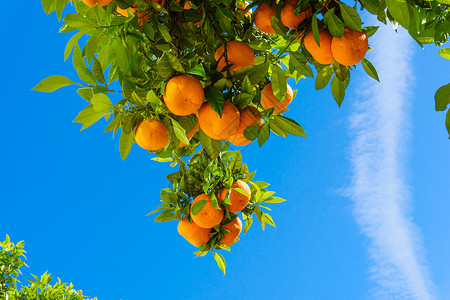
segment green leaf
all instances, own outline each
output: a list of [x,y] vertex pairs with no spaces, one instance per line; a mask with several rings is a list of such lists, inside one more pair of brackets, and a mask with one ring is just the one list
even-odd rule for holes
[[98,59],[94,57],[93,66],[93,74],[96,80],[101,83],[103,84],[107,84],[106,83],[102,67]]
[[164,53],[158,61],[157,65],[157,69],[159,74],[163,79],[167,79],[171,78],[174,73],[174,71],[171,66],[168,56]]
[[87,128],[96,122],[102,117],[105,115],[105,112],[101,112],[95,111],[93,106],[94,105],[90,104],[82,110],[73,121],[75,123],[83,123],[82,129],[80,130],[83,130]]
[[362,23],[361,19],[358,13],[355,8],[349,6],[341,2],[340,3],[340,10],[341,14],[346,26],[352,29],[359,31],[361,31],[361,27]]
[[215,87],[209,86],[205,88],[205,97],[207,101],[207,102],[216,113],[221,117],[222,117],[222,113],[225,103],[224,97],[221,91]]
[[222,255],[216,252],[212,252],[214,253],[214,258],[216,261],[218,266],[222,271],[225,276],[226,270],[225,272],[226,266],[225,260]]
[[363,28],[363,29],[366,34],[367,38],[369,38],[371,36],[378,30],[379,26],[370,26]]
[[44,11],[47,15],[56,10],[56,0],[42,0],[42,4]]
[[444,111],[447,107],[447,106],[450,102],[450,82],[449,84],[442,86],[436,91],[435,96],[435,107],[436,111]]
[[271,65],[271,69],[272,73],[271,80],[273,93],[275,97],[278,101],[283,101],[287,91],[287,85],[286,76],[281,67],[282,66],[276,65]]
[[386,4],[389,11],[393,18],[401,25],[406,29],[409,29],[409,25],[412,17],[412,10],[406,0],[386,0]]
[[209,201],[205,200],[200,200],[198,201],[193,205],[192,209],[192,213],[193,215],[197,215],[204,207],[207,203]]
[[269,43],[265,40],[260,39],[257,39],[250,41],[248,44],[252,49],[260,51],[264,51],[271,50],[271,48],[270,43]]
[[173,127],[174,132],[177,138],[183,143],[187,145],[189,142],[188,138],[187,138],[185,129],[174,119],[171,119],[171,120]]
[[284,131],[293,135],[307,137],[306,133],[305,132],[301,126],[294,120],[284,116],[279,115],[275,115],[271,121],[270,119],[270,123],[272,123]]
[[169,43],[173,40],[171,36],[167,27],[158,22],[157,25],[158,29],[165,41]]
[[204,149],[209,156],[213,159],[217,158],[220,152],[222,145],[222,141],[220,141],[212,139],[203,132],[200,127],[199,132],[199,139],[203,149]]
[[438,53],[438,54],[444,58],[449,59],[450,59],[450,48],[443,48],[439,50]]
[[327,11],[327,12],[324,17],[324,21],[328,28],[328,30],[332,36],[337,38],[341,38],[344,32],[344,24],[334,13],[335,8],[330,9],[332,10]]
[[160,103],[160,100],[156,95],[153,90],[151,90],[147,93],[146,98],[146,99],[149,103],[158,104]]
[[243,81],[242,82],[242,90],[243,92],[251,94],[252,92],[252,84],[249,78],[247,77],[249,76],[245,76]]
[[120,154],[122,159],[125,160],[129,153],[135,141],[134,134],[130,132],[131,133],[127,133],[123,132],[122,131],[119,142],[119,146]]
[[311,68],[307,63],[306,58],[299,52],[289,52],[290,59],[289,60],[289,70],[292,74],[295,70],[296,71],[298,75],[302,75],[307,76],[313,78],[313,73]]
[[74,47],[78,40],[82,37],[84,33],[83,32],[79,32],[77,33],[71,37],[67,44],[65,48],[64,55],[64,60],[65,62],[70,55]]
[[362,63],[363,67],[367,74],[379,82],[380,81],[376,70],[375,68],[370,61],[365,58],[363,58]]
[[312,17],[311,21],[312,20],[311,24],[312,28],[313,36],[316,42],[316,44],[320,47],[319,31],[317,19],[317,13],[315,13]]
[[271,21],[272,28],[276,31],[276,33],[282,36],[282,37],[285,36],[289,29],[285,26],[283,24],[276,16],[272,16],[270,21]]
[[257,84],[263,80],[267,74],[270,66],[270,62],[266,61],[268,62],[261,63],[263,64],[255,65],[247,74],[247,75],[250,80],[252,84]]
[[257,125],[253,125],[246,128],[243,133],[245,138],[248,140],[252,141],[256,139],[258,135],[258,127]]
[[259,147],[263,147],[262,146],[268,139],[270,134],[269,123],[265,122],[261,127],[258,132],[258,141]]
[[336,76],[334,76],[331,82],[331,90],[333,97],[340,108],[345,96],[345,91],[348,86],[350,79],[350,73],[348,73],[347,78],[343,81],[342,81]]
[[77,91],[78,94],[85,100],[89,102],[90,102],[93,96],[93,92],[92,88],[79,88]]
[[319,72],[315,80],[315,89],[318,90],[322,89],[327,86],[333,74],[334,70],[332,65],[328,65],[328,66],[323,67]]
[[445,122],[447,130],[449,134],[449,140],[450,138],[450,108],[447,112],[446,118]]
[[199,65],[193,66],[195,67],[186,72],[189,74],[202,76],[203,78],[207,78],[205,70],[202,64],[197,64]]
[[165,210],[157,217],[155,219],[156,222],[164,222],[168,221],[175,220],[175,216],[171,211],[167,210]]
[[281,203],[286,201],[286,200],[279,197],[270,197],[261,202],[268,203]]
[[77,67],[76,70],[80,79],[89,84],[96,85],[97,83],[97,82],[92,72],[88,68],[84,67]]
[[265,213],[264,214],[265,223],[266,223],[276,228],[276,226],[272,218],[269,214]]
[[120,71],[125,74],[129,74],[130,67],[129,64],[129,60],[126,48],[125,47],[123,44],[119,44],[117,51],[117,61]]
[[372,14],[377,15],[377,14],[379,7],[380,1],[378,0],[360,0],[363,6]]
[[244,234],[248,231],[251,226],[253,222],[253,217],[251,216],[247,218],[244,225],[243,234]]
[[95,111],[99,112],[103,112],[105,113],[113,108],[114,108],[114,106],[110,100],[109,97],[104,94],[100,93],[94,95],[90,102],[93,104],[93,107]]
[[53,75],[44,79],[34,87],[33,86],[32,90],[43,92],[52,92],[62,87],[69,86],[67,85],[75,84],[80,85],[66,77],[57,75]]
[[437,2],[447,5],[450,5],[450,0],[437,0]]

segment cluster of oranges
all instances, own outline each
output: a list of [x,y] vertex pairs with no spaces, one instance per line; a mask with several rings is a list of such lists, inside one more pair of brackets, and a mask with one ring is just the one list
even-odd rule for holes
[[[213,228],[220,224],[224,224],[219,226],[227,231],[222,231],[223,236],[218,242],[224,246],[229,246],[233,244],[241,232],[242,228],[242,223],[240,219],[237,215],[233,215],[234,219],[230,219],[224,218],[225,212],[224,208],[219,203],[219,209],[214,208],[210,198],[205,194],[200,194],[191,202],[190,214],[192,221],[191,223],[186,215],[178,224],[178,231],[188,242],[197,247],[201,244],[206,245],[210,239],[211,234],[218,231]],[[231,204],[225,204],[229,213],[238,213],[247,206],[251,198],[251,192],[249,187],[244,181],[238,180],[232,183],[231,189],[222,189],[218,194],[218,199],[221,202],[225,201],[227,195]],[[203,200],[207,202],[197,214],[193,214],[193,208],[196,203]]]
[[[197,78],[188,74],[173,76],[167,83],[165,89],[164,102],[170,112],[178,116],[196,115],[198,121],[196,125],[187,135],[189,140],[200,128],[204,133],[215,140],[228,140],[235,145],[240,146],[246,145],[252,142],[244,136],[244,132],[248,127],[256,125],[262,126],[263,122],[261,115],[256,107],[250,106],[240,110],[231,101],[225,101],[221,117],[205,100],[203,86]],[[232,41],[217,49],[215,56],[220,72],[227,64],[232,64],[230,70],[236,71],[243,67],[254,64],[255,56],[253,51],[246,43],[239,41]],[[162,122],[154,119],[149,119],[141,122],[135,132],[136,142],[143,148],[154,151],[164,148],[169,140],[169,131]],[[274,97],[271,82],[263,88],[261,95],[261,105],[265,110],[274,107],[274,112],[281,112],[293,100],[293,90],[288,86],[284,101],[280,102]],[[226,46],[226,58],[224,56]],[[185,146],[182,142],[179,146]]]

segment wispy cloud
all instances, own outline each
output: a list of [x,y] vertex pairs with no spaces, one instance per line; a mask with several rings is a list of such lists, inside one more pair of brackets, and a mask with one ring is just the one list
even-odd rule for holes
[[405,158],[409,142],[409,128],[408,124],[411,101],[410,89],[414,86],[410,60],[414,43],[408,34],[400,30],[398,34],[389,26],[382,26],[370,41],[373,50],[368,53],[368,57],[376,67],[382,84],[376,84],[373,80],[361,86],[363,91],[359,96],[361,100],[351,118],[351,131],[352,140],[351,157],[353,176],[350,197],[354,202],[354,210],[357,222],[369,241],[369,253],[373,263],[370,272],[371,278],[376,284],[372,294],[379,299],[434,299],[434,289],[424,256],[419,230],[410,217],[411,192],[406,182],[405,170]]

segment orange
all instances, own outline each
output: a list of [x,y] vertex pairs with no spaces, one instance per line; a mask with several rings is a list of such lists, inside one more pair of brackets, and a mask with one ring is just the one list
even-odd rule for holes
[[82,0],[82,2],[88,6],[92,7],[93,6],[97,4],[99,5],[97,6],[104,6],[113,1],[111,0]]
[[317,44],[314,38],[312,30],[307,34],[304,39],[304,44],[306,49],[318,63],[326,65],[332,63],[334,59],[331,49],[332,35],[327,31],[319,28],[319,36],[320,48]]
[[271,24],[271,17],[274,16],[276,17],[276,3],[273,3],[272,7],[266,2],[264,2],[257,7],[254,13],[254,22],[256,27],[263,32],[270,34],[275,34],[276,32],[273,28]]
[[184,116],[192,114],[200,108],[204,100],[204,91],[200,81],[191,75],[178,75],[171,78],[166,84],[165,91],[164,101],[170,111],[174,114],[180,116]]
[[239,111],[234,104],[226,100],[222,113],[222,118],[217,114],[208,103],[204,103],[201,108],[198,115],[198,120],[200,127],[206,135],[214,139],[219,140],[227,139],[231,135],[235,134],[239,126],[240,120],[240,116]]
[[226,234],[225,233],[220,243],[221,245],[225,245],[228,246],[233,244],[239,235],[242,229],[242,223],[238,216],[236,216],[236,217],[233,221],[226,225],[220,226],[223,228],[230,231],[230,233]]
[[[238,181],[233,182],[232,187],[231,185],[232,191],[230,192],[229,199],[231,204],[227,204],[228,211],[234,213],[238,212],[245,208],[249,202],[251,198],[251,192],[248,184],[241,180],[236,180]],[[219,200],[224,201],[229,189],[222,189],[219,195]],[[244,195],[239,192],[235,190],[233,190],[237,188],[241,189],[246,195]]]
[[155,151],[164,148],[167,143],[169,139],[169,132],[166,126],[160,121],[153,119],[148,119],[141,122],[138,126],[135,132],[135,139],[138,145],[143,148],[148,150]]
[[310,7],[309,6],[301,12],[298,16],[292,13],[297,8],[298,0],[289,0],[283,4],[281,11],[281,20],[283,24],[287,27],[292,29],[296,29],[299,25],[301,23],[306,19],[308,19],[311,17],[312,11]]
[[[190,208],[190,214],[192,219],[199,227],[204,228],[212,228],[217,225],[220,224],[223,218],[224,212],[223,208],[218,209],[214,208],[209,197],[205,194],[199,194],[193,201]],[[208,201],[199,213],[195,215],[191,212],[193,207],[199,200],[204,200]]]
[[[189,141],[198,130],[199,129],[199,125],[198,122],[197,122],[193,129],[188,133],[187,132],[187,137]],[[182,147],[186,145],[187,144],[185,144],[180,141],[179,147]]]
[[[236,71],[245,66],[249,65],[253,65],[255,60],[255,56],[253,51],[250,46],[248,46],[245,42],[237,41],[233,41],[226,43],[226,46],[228,63],[234,63],[230,68],[230,70]],[[218,70],[221,71],[227,64],[225,59],[225,55],[223,55],[224,51],[224,45],[221,45],[215,53],[214,57],[217,62],[218,60]]]
[[233,144],[237,146],[243,146],[248,144],[253,141],[246,139],[244,135],[244,131],[249,127],[257,124],[261,121],[261,116],[257,110],[253,107],[249,107],[243,110],[240,110],[240,121],[239,126],[235,134],[228,137],[228,140]]
[[[128,18],[129,16],[127,9],[123,9],[119,7],[117,7],[116,11],[123,16]],[[129,8],[133,13],[136,12],[137,8],[133,7],[129,7],[128,10]]]
[[287,85],[287,89],[286,93],[285,98],[282,102],[279,102],[273,94],[272,84],[270,81],[270,83],[266,85],[263,89],[261,93],[261,104],[264,109],[268,109],[274,107],[275,107],[273,112],[276,113],[280,112],[286,108],[290,103],[293,99],[293,92],[288,83]]
[[343,36],[340,38],[333,37],[331,44],[331,50],[334,57],[336,61],[342,65],[351,66],[355,65],[361,61],[365,56],[368,49],[368,39],[365,33],[354,30],[349,28],[345,28]]
[[210,237],[210,229],[200,228],[193,220],[191,224],[186,216],[179,223],[177,228],[180,235],[184,237],[187,241],[196,247],[199,247],[200,244],[205,245],[209,241]]

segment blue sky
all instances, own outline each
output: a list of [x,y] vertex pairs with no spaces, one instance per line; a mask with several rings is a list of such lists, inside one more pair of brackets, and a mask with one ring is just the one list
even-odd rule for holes
[[[1,18],[0,34],[3,41],[0,53],[4,58],[1,76],[4,131],[0,149],[0,238],[8,233],[13,241],[25,240],[29,269],[22,269],[24,274],[49,272],[92,296],[102,299],[238,299],[383,299],[397,297],[404,299],[450,299],[450,261],[450,229],[448,185],[450,181],[450,145],[444,124],[445,113],[434,112],[434,91],[450,81],[450,62],[438,56],[434,45],[422,50],[409,38],[390,39],[393,30],[387,25],[379,40],[369,39],[369,44],[378,46],[367,55],[380,72],[381,85],[369,78],[358,64],[341,109],[333,102],[329,87],[315,92],[313,79],[301,80],[297,86],[298,92],[286,115],[299,121],[309,135],[309,139],[290,136],[286,139],[273,135],[260,150],[256,144],[241,149],[250,169],[257,170],[256,179],[271,182],[271,188],[288,201],[280,205],[272,205],[276,229],[270,227],[263,231],[255,225],[226,256],[227,274],[223,276],[211,256],[193,259],[195,248],[178,235],[175,222],[157,223],[145,215],[159,204],[159,190],[168,186],[165,175],[173,171],[168,165],[150,161],[152,156],[135,145],[126,161],[122,162],[118,149],[118,140],[103,132],[105,123],[99,123],[80,133],[80,125],[71,122],[85,105],[72,86],[50,94],[30,91],[44,77],[57,74],[77,79],[70,62],[63,63],[64,47],[71,35],[56,33],[60,26],[54,14],[46,17],[38,0],[29,4],[27,17],[19,22],[13,14]],[[363,212],[368,204],[371,212],[381,210],[375,217]],[[366,121],[351,125],[359,117]],[[364,163],[372,166],[365,173]]]

